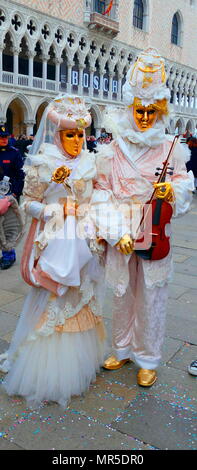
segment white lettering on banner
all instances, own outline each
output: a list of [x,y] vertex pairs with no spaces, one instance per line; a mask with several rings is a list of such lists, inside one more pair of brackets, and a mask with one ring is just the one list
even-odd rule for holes
[[78,84],[78,71],[72,71],[72,84],[77,86]]
[[112,91],[113,93],[117,93],[118,91],[118,82],[115,80],[113,80],[112,83]]
[[[79,84],[79,72],[76,70],[72,70],[72,85],[78,86]],[[83,75],[83,87],[85,88],[89,88],[89,83],[90,77],[89,73],[85,72]],[[95,90],[99,90],[100,86],[100,80],[99,76],[95,75],[94,74],[93,81],[93,87]],[[106,76],[103,80],[103,89],[106,94],[109,90],[109,80]],[[118,81],[116,80],[112,80],[112,91],[113,93],[117,93],[118,91]],[[61,80],[63,83],[63,76],[62,74]]]
[[104,78],[103,83],[103,88],[104,92],[108,92],[108,78]]
[[89,74],[88,73],[84,73],[83,78],[83,86],[84,88],[88,88],[89,86]]
[[99,77],[98,76],[94,76],[93,81],[93,88],[96,90],[100,89],[99,88]]

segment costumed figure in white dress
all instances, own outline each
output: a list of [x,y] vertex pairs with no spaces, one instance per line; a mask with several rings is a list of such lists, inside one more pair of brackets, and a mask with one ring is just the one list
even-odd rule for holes
[[[194,186],[192,172],[187,173],[185,163],[190,158],[186,148],[170,136],[165,134],[168,120],[170,95],[166,83],[165,66],[164,61],[156,50],[150,48],[140,54],[138,59],[128,72],[125,84],[123,88],[124,109],[109,109],[104,124],[106,130],[112,133],[114,139],[111,144],[102,146],[92,161],[97,173],[93,183],[90,217],[96,228],[98,236],[105,241],[106,258],[105,263],[105,282],[112,290],[111,310],[113,317],[113,354],[104,363],[105,369],[118,369],[131,359],[139,367],[137,381],[140,386],[152,386],[157,378],[157,369],[160,363],[165,330],[166,309],[168,296],[168,283],[172,276],[172,251],[169,243],[172,212],[174,217],[182,215],[189,210]],[[152,226],[154,210],[148,220],[143,219],[142,207],[153,207],[148,201],[162,201],[160,213],[160,225],[164,221],[163,210],[168,212],[167,221],[161,231],[159,225]],[[160,172],[157,168],[163,169],[163,164],[167,159],[169,157],[165,179],[156,180],[155,172]],[[145,245],[140,243],[139,228],[144,234]],[[154,257],[153,246],[158,245],[159,256]],[[164,250],[164,239],[169,245],[167,251]],[[154,236],[155,226],[157,231]],[[145,224],[143,229],[141,222]]]
[[65,407],[71,396],[80,394],[88,389],[104,359],[103,351],[105,334],[101,316],[102,278],[102,269],[99,256],[90,250],[88,240],[77,235],[77,208],[80,203],[80,183],[74,183],[73,176],[81,159],[83,160],[83,201],[91,194],[92,182],[95,172],[91,162],[91,155],[86,149],[82,150],[85,137],[85,128],[91,124],[91,117],[82,98],[65,95],[54,99],[45,110],[38,132],[25,165],[24,207],[26,212],[32,219],[21,261],[21,270],[23,278],[32,288],[26,298],[20,318],[8,352],[1,356],[1,370],[8,373],[4,380],[3,385],[9,395],[17,394],[25,397],[30,405],[38,405],[45,400],[53,400]]

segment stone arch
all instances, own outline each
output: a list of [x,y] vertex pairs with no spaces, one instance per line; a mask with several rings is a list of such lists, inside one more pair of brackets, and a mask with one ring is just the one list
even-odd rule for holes
[[187,131],[187,130],[192,134],[193,134],[195,130],[195,126],[193,120],[191,119],[190,118],[187,122],[185,130]]
[[39,127],[40,122],[43,114],[46,108],[51,100],[46,98],[43,98],[39,103],[36,108],[34,112],[34,119],[35,123],[33,127],[33,134],[35,135]]
[[185,131],[185,123],[183,118],[179,117],[180,118],[176,118],[175,121],[175,132],[179,134],[183,134]]
[[174,136],[175,132],[175,126],[173,118],[172,120],[171,118],[169,126],[170,132],[170,134],[173,134]]
[[98,106],[99,105],[93,104],[90,110],[90,111],[92,118],[93,122],[92,123],[91,130],[92,132],[94,128],[95,137],[99,137],[100,133],[101,126],[102,120],[102,114]]
[[12,132],[13,133],[17,136],[21,134],[26,134],[27,127],[26,124],[27,122],[31,121],[32,117],[32,110],[30,105],[27,99],[24,95],[18,94],[13,95],[15,96],[12,95],[6,103],[4,109],[5,120],[9,121],[9,127]]

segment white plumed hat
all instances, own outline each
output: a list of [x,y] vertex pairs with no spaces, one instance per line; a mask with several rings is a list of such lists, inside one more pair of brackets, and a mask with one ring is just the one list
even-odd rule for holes
[[140,53],[136,62],[129,69],[126,77],[126,81],[123,87],[123,101],[128,105],[132,105],[135,97],[139,98],[142,102],[142,104],[146,106],[157,101],[165,98],[170,101],[170,92],[166,85],[165,61],[160,55],[156,49],[152,48],[148,48]]

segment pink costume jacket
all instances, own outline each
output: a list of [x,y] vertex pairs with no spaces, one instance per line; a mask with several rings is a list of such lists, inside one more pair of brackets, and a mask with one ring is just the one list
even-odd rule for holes
[[[114,246],[126,232],[135,235],[134,225],[121,209],[123,204],[128,208],[137,203],[146,203],[150,198],[153,192],[153,182],[157,180],[155,174],[156,168],[161,166],[169,151],[173,138],[167,135],[163,143],[154,148],[141,147],[121,138],[115,140],[109,145],[102,145],[96,155],[92,157],[92,165],[96,167],[97,174],[93,182],[93,190],[90,203],[89,217],[98,231],[99,227],[99,236],[107,240],[106,277],[117,296],[121,296],[125,293],[129,280],[128,264],[131,257],[120,254]],[[185,163],[189,157],[187,148],[182,144],[178,143],[169,162],[174,169],[173,176],[167,176],[167,181],[171,181],[175,197],[175,202],[173,206],[173,213],[174,217],[182,215],[189,210],[192,199],[193,183],[193,176],[192,172],[187,173]],[[147,287],[162,286],[171,278],[172,270],[172,258],[171,253],[165,258],[158,261],[142,261],[145,281]],[[78,170],[82,179],[83,170],[79,165]]]

